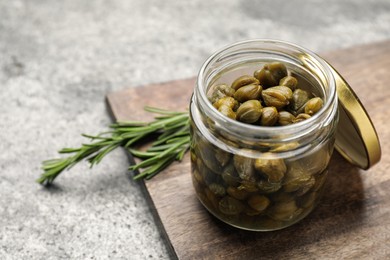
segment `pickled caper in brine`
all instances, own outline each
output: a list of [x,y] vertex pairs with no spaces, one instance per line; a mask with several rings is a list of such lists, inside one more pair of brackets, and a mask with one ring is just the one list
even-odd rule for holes
[[272,107],[264,107],[262,110],[261,118],[260,121],[260,125],[265,126],[271,126],[275,125],[278,120],[279,113],[278,112],[276,108],[271,106]]
[[286,111],[280,111],[279,113],[278,120],[278,124],[282,126],[289,125],[294,123],[295,117],[294,115]]
[[236,154],[233,158],[235,168],[239,176],[242,180],[255,181],[253,164],[254,163],[253,159],[243,156]]
[[255,160],[254,168],[266,177],[269,182],[275,183],[280,182],[283,178],[287,170],[286,164],[285,164],[283,159],[277,159],[279,158],[271,159],[263,158],[259,158]]
[[234,89],[230,87],[225,84],[219,84],[213,88],[213,91],[210,96],[209,99],[213,104],[220,99],[224,97],[231,97],[234,95],[235,91]]
[[266,106],[272,106],[278,109],[280,109],[288,105],[289,104],[292,97],[292,92],[290,88],[283,86],[274,86],[276,87],[271,87],[261,92],[261,95]]
[[249,123],[253,123],[257,121],[259,121],[258,120],[262,114],[262,107],[261,103],[257,100],[249,100],[240,105],[240,106],[237,111],[237,120],[242,122]]
[[267,213],[271,218],[282,221],[290,221],[297,217],[302,213],[302,209],[298,208],[294,199],[290,201],[286,202],[279,202],[273,205],[267,212]]
[[263,180],[260,180],[257,184],[258,188],[260,193],[266,194],[273,193],[279,190],[282,186],[280,182],[274,182],[274,183]]
[[222,175],[221,175],[224,182],[229,186],[231,186],[236,187],[240,185],[240,181],[241,181],[240,177],[239,177],[234,165],[232,162],[229,162],[223,170]]
[[234,120],[236,119],[236,114],[231,108],[226,105],[221,105],[218,109],[219,112],[224,115]]
[[292,76],[287,76],[283,78],[279,81],[279,85],[282,86],[284,86],[289,87],[293,92],[296,89],[298,82],[296,78]]
[[301,110],[310,98],[310,94],[306,91],[301,89],[295,89],[293,93],[290,106],[289,106],[292,111],[294,111],[295,115],[301,112],[300,110]]
[[233,111],[237,109],[239,105],[237,101],[232,97],[224,97],[222,98],[221,98],[213,104],[214,107],[218,109],[223,105],[227,106],[233,110]]
[[220,200],[219,203],[219,209],[223,214],[230,215],[236,215],[240,213],[244,210],[245,207],[243,203],[238,200],[233,198],[229,196],[226,196]]
[[285,65],[279,62],[275,62],[273,63],[265,64],[261,70],[258,70],[254,72],[254,77],[258,79],[261,85],[265,87],[269,87],[278,85],[279,81],[283,78],[287,76],[287,69]]
[[244,86],[246,86],[252,84],[259,85],[259,80],[254,77],[248,75],[244,75],[234,80],[231,86],[232,89],[237,90]]
[[311,188],[314,186],[315,181],[312,175],[304,168],[297,162],[296,162],[291,165],[289,170],[287,173],[283,182],[283,190],[287,192],[298,192],[302,194],[306,192]]
[[231,156],[231,154],[227,152],[222,150],[223,149],[216,148],[215,151],[215,157],[216,159],[223,168],[230,160]]
[[266,196],[260,195],[252,195],[248,200],[248,205],[253,209],[259,212],[266,210],[270,203],[270,201]]
[[236,187],[228,187],[226,191],[232,197],[239,200],[243,200],[247,198],[248,197],[250,193],[244,189],[239,189]]
[[321,98],[317,97],[311,99],[306,103],[305,108],[305,113],[309,115],[313,115],[319,111],[322,107],[323,106],[323,102]]
[[242,102],[244,102],[250,100],[256,100],[260,98],[262,90],[262,87],[259,85],[253,84],[249,84],[251,85],[247,85],[240,88],[235,92],[234,97],[237,101]]
[[293,121],[295,123],[296,123],[309,119],[311,116],[307,114],[303,113],[299,114],[298,114]]

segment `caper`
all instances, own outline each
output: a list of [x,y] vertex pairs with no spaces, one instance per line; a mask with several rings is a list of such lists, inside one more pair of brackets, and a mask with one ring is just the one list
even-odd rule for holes
[[263,180],[261,180],[257,183],[259,190],[259,192],[265,194],[272,193],[277,191],[281,188],[281,184],[280,182],[276,182],[274,183]]
[[219,203],[219,209],[223,214],[230,215],[236,215],[240,213],[244,210],[244,206],[240,201],[229,196],[226,196],[220,200]]
[[302,112],[300,111],[299,111],[306,103],[309,99],[310,98],[310,94],[306,91],[301,89],[295,89],[293,93],[290,106],[291,110],[297,113]]
[[295,123],[297,123],[305,120],[311,117],[310,115],[303,113],[299,114],[298,114],[293,121]]
[[225,105],[221,105],[218,109],[219,112],[224,115],[234,120],[236,119],[236,113],[229,107]]
[[261,94],[265,104],[268,106],[273,106],[278,109],[280,109],[289,104],[290,100],[292,97],[292,92],[290,88],[283,86],[274,86],[276,87],[271,87],[265,90],[263,90]]
[[285,164],[283,159],[278,158],[272,159],[259,158],[255,160],[254,168],[262,174],[267,178],[269,182],[275,183],[280,182],[283,178],[287,170],[286,164]]
[[231,97],[234,95],[235,91],[234,89],[230,87],[225,84],[219,84],[214,87],[212,91],[211,97],[209,97],[211,103],[214,103],[221,98],[228,96]]
[[305,113],[309,115],[313,115],[319,111],[322,107],[323,106],[323,102],[321,98],[317,97],[314,97],[307,102],[305,106]]
[[269,87],[278,85],[279,81],[286,76],[287,76],[287,69],[285,65],[281,63],[277,62],[273,62],[275,63],[265,64],[264,67],[260,70],[258,70],[254,72],[254,77],[258,79],[259,80],[261,85],[265,87]]
[[229,163],[223,170],[222,175],[221,175],[224,182],[229,186],[237,187],[240,183],[240,179],[241,180],[237,173],[237,172],[233,163]]
[[292,90],[294,91],[295,90],[298,83],[298,82],[296,78],[292,76],[287,76],[283,78],[279,81],[279,85],[281,86],[285,86],[288,87]]
[[308,173],[306,169],[305,169],[298,163],[293,163],[290,167],[290,168],[284,179],[283,184],[283,190],[287,192],[292,192],[299,191],[300,189],[300,193],[304,193],[302,192],[307,190],[314,186],[315,181],[313,177]]
[[277,109],[274,107],[264,107],[262,111],[261,119],[260,120],[260,124],[263,126],[271,126],[275,125],[278,120],[278,116],[279,116]]
[[228,187],[226,191],[232,197],[239,200],[243,200],[247,198],[248,197],[250,193],[244,189],[239,189],[235,187]]
[[253,159],[243,156],[237,154],[233,156],[234,165],[235,167],[239,176],[242,180],[253,181],[254,181],[255,177],[254,176]]
[[255,181],[247,181],[243,180],[241,183],[241,185],[236,188],[239,190],[244,190],[250,192],[257,192],[258,190],[258,188]]
[[302,212],[302,209],[298,208],[294,199],[293,201],[283,202],[276,203],[273,207],[272,206],[268,212],[268,215],[274,219],[284,221],[289,221],[294,219],[299,216]]
[[192,171],[192,175],[195,181],[199,183],[202,183],[203,182],[203,178],[202,176],[197,169],[195,169]]
[[263,88],[259,85],[255,84],[251,84],[242,87],[235,92],[234,97],[237,101],[242,102],[244,102],[248,100],[255,100],[260,98],[262,89]]
[[205,189],[205,193],[211,207],[216,208],[214,209],[218,209],[219,207],[219,202],[217,197],[210,189],[206,188]]
[[264,211],[269,205],[270,204],[270,200],[266,197],[262,195],[252,195],[248,200],[248,205],[253,209],[260,212]]
[[208,187],[212,193],[213,192],[216,196],[224,196],[226,194],[226,190],[225,189],[222,185],[216,183],[212,183],[208,185]]
[[199,172],[200,170],[201,174],[204,169],[199,168],[202,167],[204,168],[203,164],[213,171],[213,172],[218,173],[222,172],[223,166],[221,166],[215,158],[215,150],[212,145],[205,140],[203,139],[199,139],[198,142],[198,149],[197,150],[202,163],[198,166]]
[[257,121],[260,117],[262,113],[262,107],[260,101],[256,100],[249,100],[240,105],[240,106],[237,111],[237,120],[242,122],[249,123],[253,123]]
[[288,125],[294,123],[295,117],[290,113],[286,111],[280,111],[279,114],[278,121],[279,125],[283,126]]
[[232,97],[225,97],[221,98],[213,104],[214,107],[218,109],[220,106],[225,105],[232,109],[232,110],[236,110],[237,109],[239,104],[238,104],[237,100],[236,100]]
[[244,75],[242,76],[241,76],[235,80],[233,82],[231,86],[232,89],[237,90],[242,87],[247,85],[254,84],[258,85],[259,84],[259,80],[254,77],[248,75]]
[[215,149],[215,157],[216,159],[220,164],[223,167],[228,163],[231,157],[231,154],[227,152],[222,150],[223,149]]

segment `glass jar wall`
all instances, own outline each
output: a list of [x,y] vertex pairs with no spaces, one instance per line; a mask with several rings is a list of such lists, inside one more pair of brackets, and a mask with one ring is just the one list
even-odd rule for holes
[[[190,105],[191,123],[191,148],[192,180],[199,200],[214,216],[233,226],[247,230],[266,231],[280,229],[291,225],[308,215],[317,204],[321,196],[326,178],[328,165],[333,149],[335,131],[338,119],[337,100],[334,77],[326,62],[309,51],[294,45],[283,42],[266,40],[253,40],[235,44],[227,47],[211,56],[202,67],[198,76],[197,83]],[[208,97],[217,84],[224,83],[229,85],[240,75],[250,75],[265,64],[271,62],[280,62],[285,64],[290,74],[297,78],[301,88],[321,98],[325,102],[320,111],[307,120],[287,126],[262,126],[245,124],[224,116],[213,106]]]

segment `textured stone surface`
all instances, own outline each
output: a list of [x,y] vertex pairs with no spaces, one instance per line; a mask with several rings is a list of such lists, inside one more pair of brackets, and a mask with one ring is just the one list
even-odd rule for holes
[[368,1],[306,1],[302,0],[280,1],[256,1],[252,0],[230,1],[121,1],[51,1],[47,0],[21,1],[0,1],[0,259],[54,259],[161,258],[168,258],[168,251],[153,220],[150,210],[137,183],[130,182],[126,176],[127,159],[123,151],[116,151],[92,171],[84,164],[75,167],[58,178],[56,187],[47,190],[34,183],[40,172],[40,161],[57,155],[55,151],[65,146],[77,146],[82,140],[80,133],[95,133],[103,130],[110,121],[104,103],[104,95],[108,92],[127,87],[194,76],[203,62],[212,52],[230,43],[250,38],[273,38],[292,41],[315,51],[323,51],[390,38],[390,2],[386,0]]

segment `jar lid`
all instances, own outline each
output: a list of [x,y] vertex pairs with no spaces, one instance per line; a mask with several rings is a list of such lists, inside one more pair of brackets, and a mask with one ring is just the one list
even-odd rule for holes
[[344,158],[354,165],[366,170],[378,162],[379,162],[381,155],[381,149],[377,133],[369,116],[359,99],[352,89],[337,71],[330,65],[336,82],[336,87],[339,103],[339,124],[336,131],[336,135],[335,148]]

